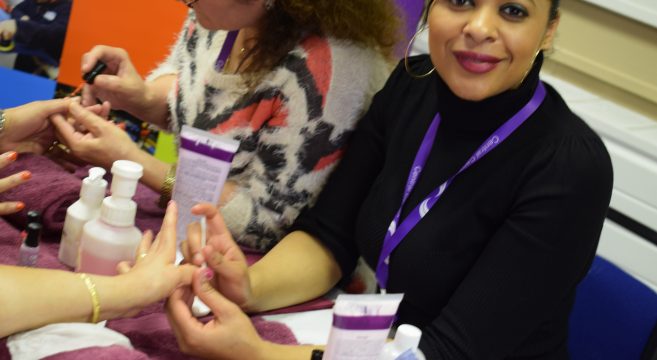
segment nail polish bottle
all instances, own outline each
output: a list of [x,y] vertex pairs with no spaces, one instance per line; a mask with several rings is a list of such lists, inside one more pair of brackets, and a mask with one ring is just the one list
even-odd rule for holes
[[33,222],[28,224],[25,237],[23,242],[20,248],[18,265],[32,267],[36,266],[37,261],[39,252],[39,244],[42,225],[36,222]]
[[37,210],[31,210],[27,212],[27,224],[32,223],[41,223],[41,215],[39,211]]

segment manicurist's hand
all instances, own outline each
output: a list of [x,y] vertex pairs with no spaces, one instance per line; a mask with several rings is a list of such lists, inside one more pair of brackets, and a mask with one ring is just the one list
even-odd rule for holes
[[216,207],[210,204],[196,204],[191,210],[194,215],[207,217],[206,247],[201,247],[201,228],[198,223],[194,223],[189,226],[187,239],[182,243],[182,251],[187,262],[200,266],[205,262],[210,270],[214,271],[215,275],[209,282],[231,301],[239,305],[243,309],[247,310],[253,299],[251,285],[248,273],[248,267],[245,256],[232,237]]
[[51,116],[52,122],[56,129],[58,138],[67,146],[75,157],[94,165],[110,168],[114,161],[123,159],[130,160],[135,158],[140,150],[136,144],[131,140],[128,134],[113,123],[103,118],[92,111],[83,107],[78,102],[71,102],[69,108],[68,119],[60,115]]
[[168,77],[162,81],[155,81],[147,84],[133,65],[127,52],[121,48],[98,45],[82,56],[81,69],[83,74],[91,71],[98,61],[102,61],[107,65],[107,69],[101,74],[96,77],[91,85],[86,84],[82,93],[82,105],[89,106],[96,104],[97,100],[108,101],[112,104],[113,108],[126,111],[143,120],[161,125],[163,120],[167,120],[168,108],[166,101],[167,94],[174,82],[175,76]]
[[[237,305],[233,303],[217,292],[210,282],[214,272],[208,268],[196,270],[193,277],[192,288],[178,288],[168,300],[166,305],[167,315],[181,350],[188,354],[202,358],[213,359],[263,359],[268,343],[262,340],[253,326],[250,320]],[[190,305],[195,294],[213,311],[213,319],[204,324],[194,317],[190,310]]]

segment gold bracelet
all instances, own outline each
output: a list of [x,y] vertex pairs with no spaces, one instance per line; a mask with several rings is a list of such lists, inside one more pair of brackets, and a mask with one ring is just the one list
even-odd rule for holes
[[97,323],[99,319],[100,313],[100,304],[98,294],[96,290],[96,285],[89,276],[85,273],[80,273],[80,277],[84,282],[88,290],[91,297],[92,305],[92,313],[90,323]]
[[172,191],[175,184],[176,178],[176,171],[177,163],[173,163],[167,172],[166,176],[161,188],[161,195],[159,199],[158,206],[161,208],[166,208],[167,204],[171,199]]

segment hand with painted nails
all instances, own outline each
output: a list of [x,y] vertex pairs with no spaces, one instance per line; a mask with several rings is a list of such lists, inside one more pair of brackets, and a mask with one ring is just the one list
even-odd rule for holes
[[20,106],[4,110],[5,121],[3,130],[0,133],[0,151],[5,151],[30,152],[40,154],[44,153],[51,145],[56,138],[54,130],[49,120],[50,117],[56,114],[67,114],[71,99],[54,99],[56,100],[37,101]]
[[83,161],[91,164],[109,168],[114,161],[124,159],[133,159],[141,151],[138,147],[130,138],[128,134],[113,123],[100,116],[94,107],[85,108],[76,101],[72,101],[69,105],[67,118],[62,115],[55,115],[50,118],[56,130],[58,139],[70,149],[72,155]]
[[[31,173],[28,171],[23,171],[4,178],[0,179],[0,192],[3,192],[23,183],[31,178]],[[22,210],[25,206],[23,202],[19,201],[9,201],[7,202],[0,202],[0,215],[5,215],[14,213]],[[14,151],[10,151],[0,155],[0,169],[17,159],[18,154]]]
[[189,224],[187,238],[181,245],[183,254],[187,262],[200,267],[204,263],[216,274],[210,283],[226,297],[243,309],[248,310],[253,299],[251,284],[248,273],[248,267],[245,256],[232,237],[216,207],[208,203],[192,206],[192,214],[199,216],[206,216],[207,222],[206,246],[201,246],[201,227],[199,223]]

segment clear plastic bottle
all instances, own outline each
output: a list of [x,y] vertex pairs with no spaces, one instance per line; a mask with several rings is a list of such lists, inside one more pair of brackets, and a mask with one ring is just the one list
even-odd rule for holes
[[381,360],[426,360],[426,358],[418,347],[422,333],[420,329],[412,325],[404,324],[398,327],[393,341],[386,344],[379,358]]
[[141,231],[134,226],[137,204],[131,199],[135,192],[137,184],[143,173],[143,167],[135,162],[124,160],[115,161],[111,170],[113,177],[111,188],[111,196],[105,198],[101,206],[100,217],[86,223],[83,228],[80,247],[80,261],[75,271],[106,275],[117,275],[116,266],[120,261],[133,261],[137,247],[141,239]]
[[98,167],[94,167],[89,170],[89,175],[82,182],[80,193],[80,199],[68,207],[62,233],[58,256],[59,260],[66,265],[73,267],[77,266],[80,242],[83,226],[89,221],[96,218],[100,215],[100,208],[104,197],[107,186],[107,181],[102,178],[106,172],[103,168]]

